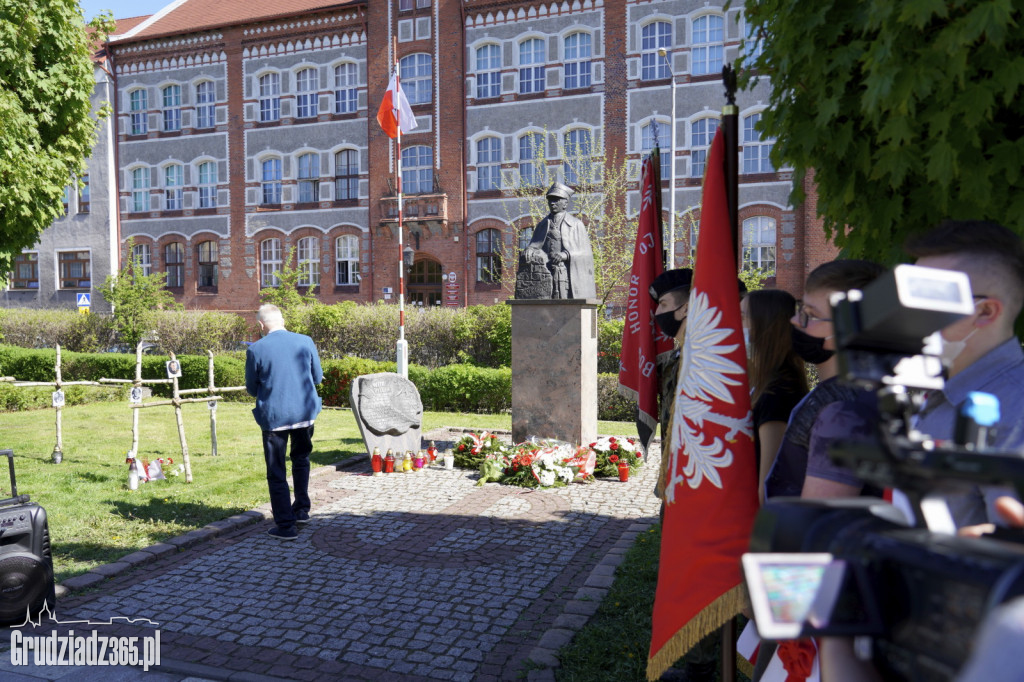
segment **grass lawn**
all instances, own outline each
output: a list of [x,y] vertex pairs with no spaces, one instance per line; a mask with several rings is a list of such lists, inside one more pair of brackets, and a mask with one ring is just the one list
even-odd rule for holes
[[[131,414],[126,402],[67,407],[63,411],[63,462],[57,466],[50,462],[55,440],[55,412],[51,409],[0,414],[0,449],[14,449],[18,491],[44,507],[48,513],[56,576],[59,582],[147,546],[263,504],[269,500],[259,430],[252,417],[250,403],[222,401],[217,408],[218,457],[211,456],[209,411],[205,403],[186,404],[182,408],[194,482],[187,485],[183,475],[140,485],[137,491],[128,490],[124,455],[131,447]],[[314,466],[331,464],[366,452],[351,410],[327,410],[317,420],[312,461]],[[140,416],[139,457],[150,460],[160,457],[182,461],[173,407],[142,409]],[[424,413],[423,432],[444,426],[480,429],[511,429],[511,415]],[[599,431],[604,434],[636,435],[634,424],[599,421]],[[0,498],[11,495],[6,471],[0,469]]]

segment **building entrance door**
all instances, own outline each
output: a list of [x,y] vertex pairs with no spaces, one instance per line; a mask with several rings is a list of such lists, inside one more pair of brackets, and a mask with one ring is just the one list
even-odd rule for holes
[[415,262],[408,278],[408,299],[411,305],[422,307],[438,306],[442,305],[442,271],[441,264],[434,260],[424,258]]

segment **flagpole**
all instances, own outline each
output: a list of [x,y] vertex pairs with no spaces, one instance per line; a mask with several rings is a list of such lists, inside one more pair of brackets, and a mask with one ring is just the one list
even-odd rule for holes
[[[404,268],[403,211],[402,175],[401,146],[401,124],[397,128],[396,145],[396,168],[397,174],[396,181],[398,214],[397,218],[398,236],[398,286],[399,308],[399,337],[396,347],[396,369],[398,374],[404,378],[408,378],[408,347],[405,338],[404,324],[405,320],[404,309]],[[399,93],[400,91],[400,80],[399,63],[397,53],[397,38],[395,38],[394,49],[394,72]],[[396,97],[393,106],[397,112],[400,107],[400,98]],[[400,119],[396,112],[396,121]]]
[[[733,260],[738,270],[742,269],[742,263],[740,259],[742,242],[738,229],[738,110],[735,100],[737,82],[736,73],[730,64],[726,64],[721,71],[725,88],[726,104],[723,108],[722,116],[725,168],[725,185],[728,212],[733,251]],[[732,617],[721,628],[722,636],[722,680],[735,680],[737,664],[736,655],[736,641],[737,629],[736,618]]]

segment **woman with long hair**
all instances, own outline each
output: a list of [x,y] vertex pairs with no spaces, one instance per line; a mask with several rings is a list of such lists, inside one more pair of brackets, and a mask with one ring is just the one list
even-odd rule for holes
[[764,502],[764,482],[782,441],[791,411],[808,391],[804,361],[793,350],[791,318],[796,305],[796,299],[787,292],[773,288],[749,292],[741,303],[748,356],[748,371],[751,390],[755,450],[758,458],[759,486],[759,498]]

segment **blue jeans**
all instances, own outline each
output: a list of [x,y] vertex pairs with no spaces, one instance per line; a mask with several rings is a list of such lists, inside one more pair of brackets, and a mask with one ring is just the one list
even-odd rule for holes
[[[308,485],[310,468],[309,457],[312,451],[312,438],[315,426],[279,431],[262,431],[263,445],[266,463],[268,484],[274,521],[281,530],[290,530],[294,528],[297,513],[309,511],[311,505],[308,493]],[[289,437],[291,441],[292,478],[294,486],[294,504],[292,501],[287,478],[286,459],[286,450]]]

